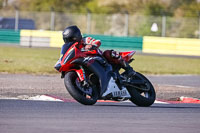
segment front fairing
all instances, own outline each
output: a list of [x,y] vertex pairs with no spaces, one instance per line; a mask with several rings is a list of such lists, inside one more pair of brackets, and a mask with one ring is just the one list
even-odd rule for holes
[[81,50],[84,49],[84,46],[80,44],[77,42],[78,43],[74,43],[67,51],[64,55],[61,60],[61,64],[60,62],[61,68],[59,70],[60,72],[65,71],[69,71],[69,70],[74,68],[77,65],[72,63],[70,63],[74,60],[78,58],[84,58],[90,56],[95,56],[99,54],[98,50],[87,51]]
[[72,45],[69,49],[64,55],[61,61],[61,67],[59,71],[61,72],[62,71],[69,71],[69,70],[74,68],[75,66],[75,64],[71,64],[72,61],[80,57],[81,56],[86,56],[80,52],[80,50],[76,47],[76,43],[75,45]]

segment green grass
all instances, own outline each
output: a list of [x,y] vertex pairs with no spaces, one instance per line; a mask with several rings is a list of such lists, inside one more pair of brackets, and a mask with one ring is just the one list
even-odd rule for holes
[[195,58],[179,57],[175,57],[157,56],[150,56],[140,55],[136,55],[135,58],[136,60],[130,64],[137,70],[143,73],[154,74],[200,74],[200,58]]
[[[54,65],[59,57],[60,49],[56,48],[33,48],[14,46],[10,46],[0,45],[0,72],[11,73],[21,73],[42,74],[52,74],[59,73],[54,69]],[[137,55],[137,54],[134,56],[135,60],[131,64],[135,70],[141,72],[145,74],[200,74],[200,58],[196,58],[176,57],[156,56],[142,55]]]
[[25,47],[5,46],[1,46],[0,44],[0,72],[17,73],[25,73],[42,74],[57,73],[54,69],[54,65],[59,57],[59,50],[61,49],[45,48],[31,48]]

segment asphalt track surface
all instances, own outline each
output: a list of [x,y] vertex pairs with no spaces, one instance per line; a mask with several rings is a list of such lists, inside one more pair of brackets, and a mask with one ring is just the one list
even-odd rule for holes
[[179,86],[192,87],[196,87],[196,88],[200,87],[200,75],[156,75],[158,76],[152,75],[154,76],[148,76],[149,79],[154,83],[158,84],[173,85]]
[[101,132],[110,133],[146,133],[144,132],[153,133],[200,133],[200,104],[154,104],[150,107],[138,107],[131,103],[98,103],[93,106],[85,106],[75,102],[49,102],[33,101],[11,100],[0,100],[0,132],[3,133],[71,133],[103,133]]
[[[63,79],[61,79],[59,74],[55,75],[38,75],[18,74],[0,74],[0,99],[3,98],[22,97],[41,95],[46,94],[56,96],[62,98],[71,98],[71,97],[66,90],[65,86],[64,85]],[[172,100],[174,100],[178,98],[178,97],[185,96],[189,97],[200,98],[200,75],[147,75],[147,76],[153,84],[157,94],[157,99]]]
[[[3,99],[6,98],[18,97],[22,95],[27,95],[32,96],[40,94],[48,94],[55,95],[62,98],[71,98],[64,87],[63,79],[60,79],[60,75],[30,75],[0,74],[0,133],[42,133],[46,132],[51,133],[98,133],[102,132],[129,133],[142,133],[146,132],[151,133],[200,133],[200,104],[154,104],[150,107],[138,107],[131,103],[98,103],[93,106],[85,106],[75,102],[60,102],[36,101]],[[173,75],[153,76],[149,75],[148,77],[155,86],[158,98],[168,98],[180,95],[195,96],[199,97],[200,87],[200,76],[190,75],[181,75],[171,76]]]

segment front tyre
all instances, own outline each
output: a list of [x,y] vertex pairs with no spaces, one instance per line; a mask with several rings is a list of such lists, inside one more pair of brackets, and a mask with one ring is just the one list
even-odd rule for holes
[[82,85],[80,81],[79,80],[78,76],[75,71],[70,71],[65,74],[64,81],[65,86],[71,96],[77,101],[82,104],[87,105],[92,105],[96,103],[98,98],[98,91],[94,88],[88,88],[88,94],[86,89],[86,91],[84,91],[85,89]]
[[[153,86],[149,80],[143,75],[142,74],[137,72],[136,75],[133,76],[133,82],[135,78],[135,80],[141,80],[145,81],[145,84],[143,85],[134,85],[138,88],[131,87],[127,87],[129,92],[131,96],[130,101],[137,105],[137,106],[141,106],[146,107],[151,106],[154,102],[156,98],[156,94]],[[149,89],[147,90],[149,91],[143,91],[137,88]]]

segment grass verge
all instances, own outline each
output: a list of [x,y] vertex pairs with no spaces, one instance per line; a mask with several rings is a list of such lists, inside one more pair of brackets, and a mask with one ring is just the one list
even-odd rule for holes
[[[0,45],[0,72],[11,73],[18,73],[39,74],[54,74],[59,73],[54,69],[54,65],[59,57],[60,49],[56,48],[32,48],[16,46],[10,46]],[[131,64],[135,70],[145,74],[200,74],[200,59],[198,58],[176,57],[156,56],[144,55],[137,55],[137,54],[134,56],[135,60]]]

